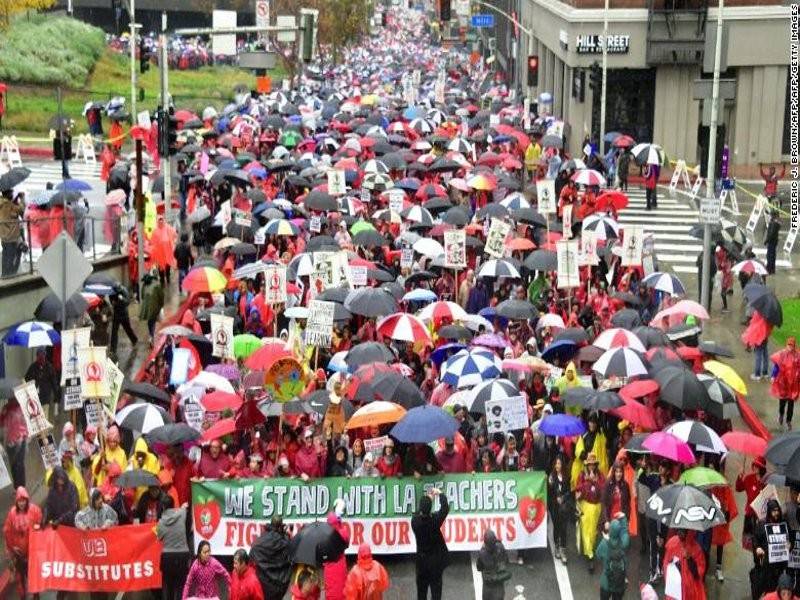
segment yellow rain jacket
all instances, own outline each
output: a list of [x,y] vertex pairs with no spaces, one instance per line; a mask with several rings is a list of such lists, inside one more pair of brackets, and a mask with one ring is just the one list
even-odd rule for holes
[[[156,455],[150,452],[146,442],[141,436],[136,441],[129,467],[132,469],[141,469],[152,473],[157,476],[161,469],[160,461]],[[135,489],[134,502],[138,502],[141,495],[147,491],[147,487],[140,487]],[[140,464],[137,457],[139,453],[144,453],[144,461]]]
[[574,459],[571,468],[571,489],[575,489],[579,475],[584,467],[584,462],[581,457],[585,450],[586,455],[594,453],[599,462],[598,469],[600,473],[607,473],[609,469],[608,455],[607,450],[607,438],[599,428],[595,433],[593,443],[590,447],[586,448],[586,441],[591,435],[589,431],[580,436],[575,446]]

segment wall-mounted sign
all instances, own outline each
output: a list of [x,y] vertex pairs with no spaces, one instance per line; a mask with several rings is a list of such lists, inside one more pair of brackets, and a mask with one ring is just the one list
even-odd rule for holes
[[[602,54],[603,36],[595,34],[581,34],[576,36],[576,52],[579,54]],[[630,35],[623,35],[615,34],[608,36],[608,41],[607,52],[610,54],[624,54],[628,53],[630,44]]]

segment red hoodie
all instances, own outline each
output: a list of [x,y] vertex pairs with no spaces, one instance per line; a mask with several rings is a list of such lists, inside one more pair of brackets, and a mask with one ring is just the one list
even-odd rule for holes
[[234,569],[231,580],[230,600],[264,600],[263,590],[257,577],[254,566],[250,564],[241,575]]
[[[335,561],[324,563],[324,572],[325,596],[326,600],[345,600],[344,589],[347,576],[347,563],[344,553]],[[348,546],[350,542],[350,532],[348,528],[344,526],[340,518],[334,513],[329,513],[327,519],[327,523],[335,529]]]
[[[34,525],[39,525],[42,520],[42,510],[35,504],[31,503],[26,489],[21,486],[16,489],[15,503],[7,515],[3,528],[6,552],[11,560],[15,554],[24,558],[28,556],[29,536]],[[24,512],[20,512],[15,504],[23,498],[28,500],[28,509]]]

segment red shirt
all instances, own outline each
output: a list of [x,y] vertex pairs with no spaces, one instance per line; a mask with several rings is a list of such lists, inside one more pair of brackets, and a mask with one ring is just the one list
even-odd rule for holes
[[744,491],[746,495],[745,512],[746,516],[756,516],[755,512],[750,505],[764,487],[759,476],[755,472],[751,472],[746,475],[741,474],[736,478],[735,488],[738,493]]
[[194,466],[188,458],[184,456],[175,464],[166,456],[162,456],[161,459],[165,469],[171,472],[173,480],[173,484],[178,496],[180,506],[185,502],[188,503],[191,498],[191,480],[195,474]]

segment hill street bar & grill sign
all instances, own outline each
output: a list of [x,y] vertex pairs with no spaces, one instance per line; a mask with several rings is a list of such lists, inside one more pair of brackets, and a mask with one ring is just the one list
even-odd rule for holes
[[[579,34],[576,39],[576,52],[579,54],[602,54],[603,35],[591,34]],[[630,43],[630,35],[623,35],[615,34],[608,36],[608,45],[607,52],[610,54],[628,54]]]
[[442,530],[450,550],[471,551],[480,549],[485,531],[491,528],[507,549],[545,547],[547,527],[545,474],[540,472],[451,475],[416,479],[325,478],[304,482],[294,479],[253,479],[205,481],[192,483],[194,545],[203,540],[210,541],[213,555],[231,555],[240,547],[250,547],[274,515],[282,516],[292,535],[305,524],[318,520],[323,522],[338,497],[343,498],[346,506],[342,520],[352,533],[348,552],[355,553],[361,543],[369,543],[374,553],[397,554],[416,552],[415,540],[410,525],[411,516],[418,508],[420,497],[432,486],[439,487],[448,498],[450,510]]

